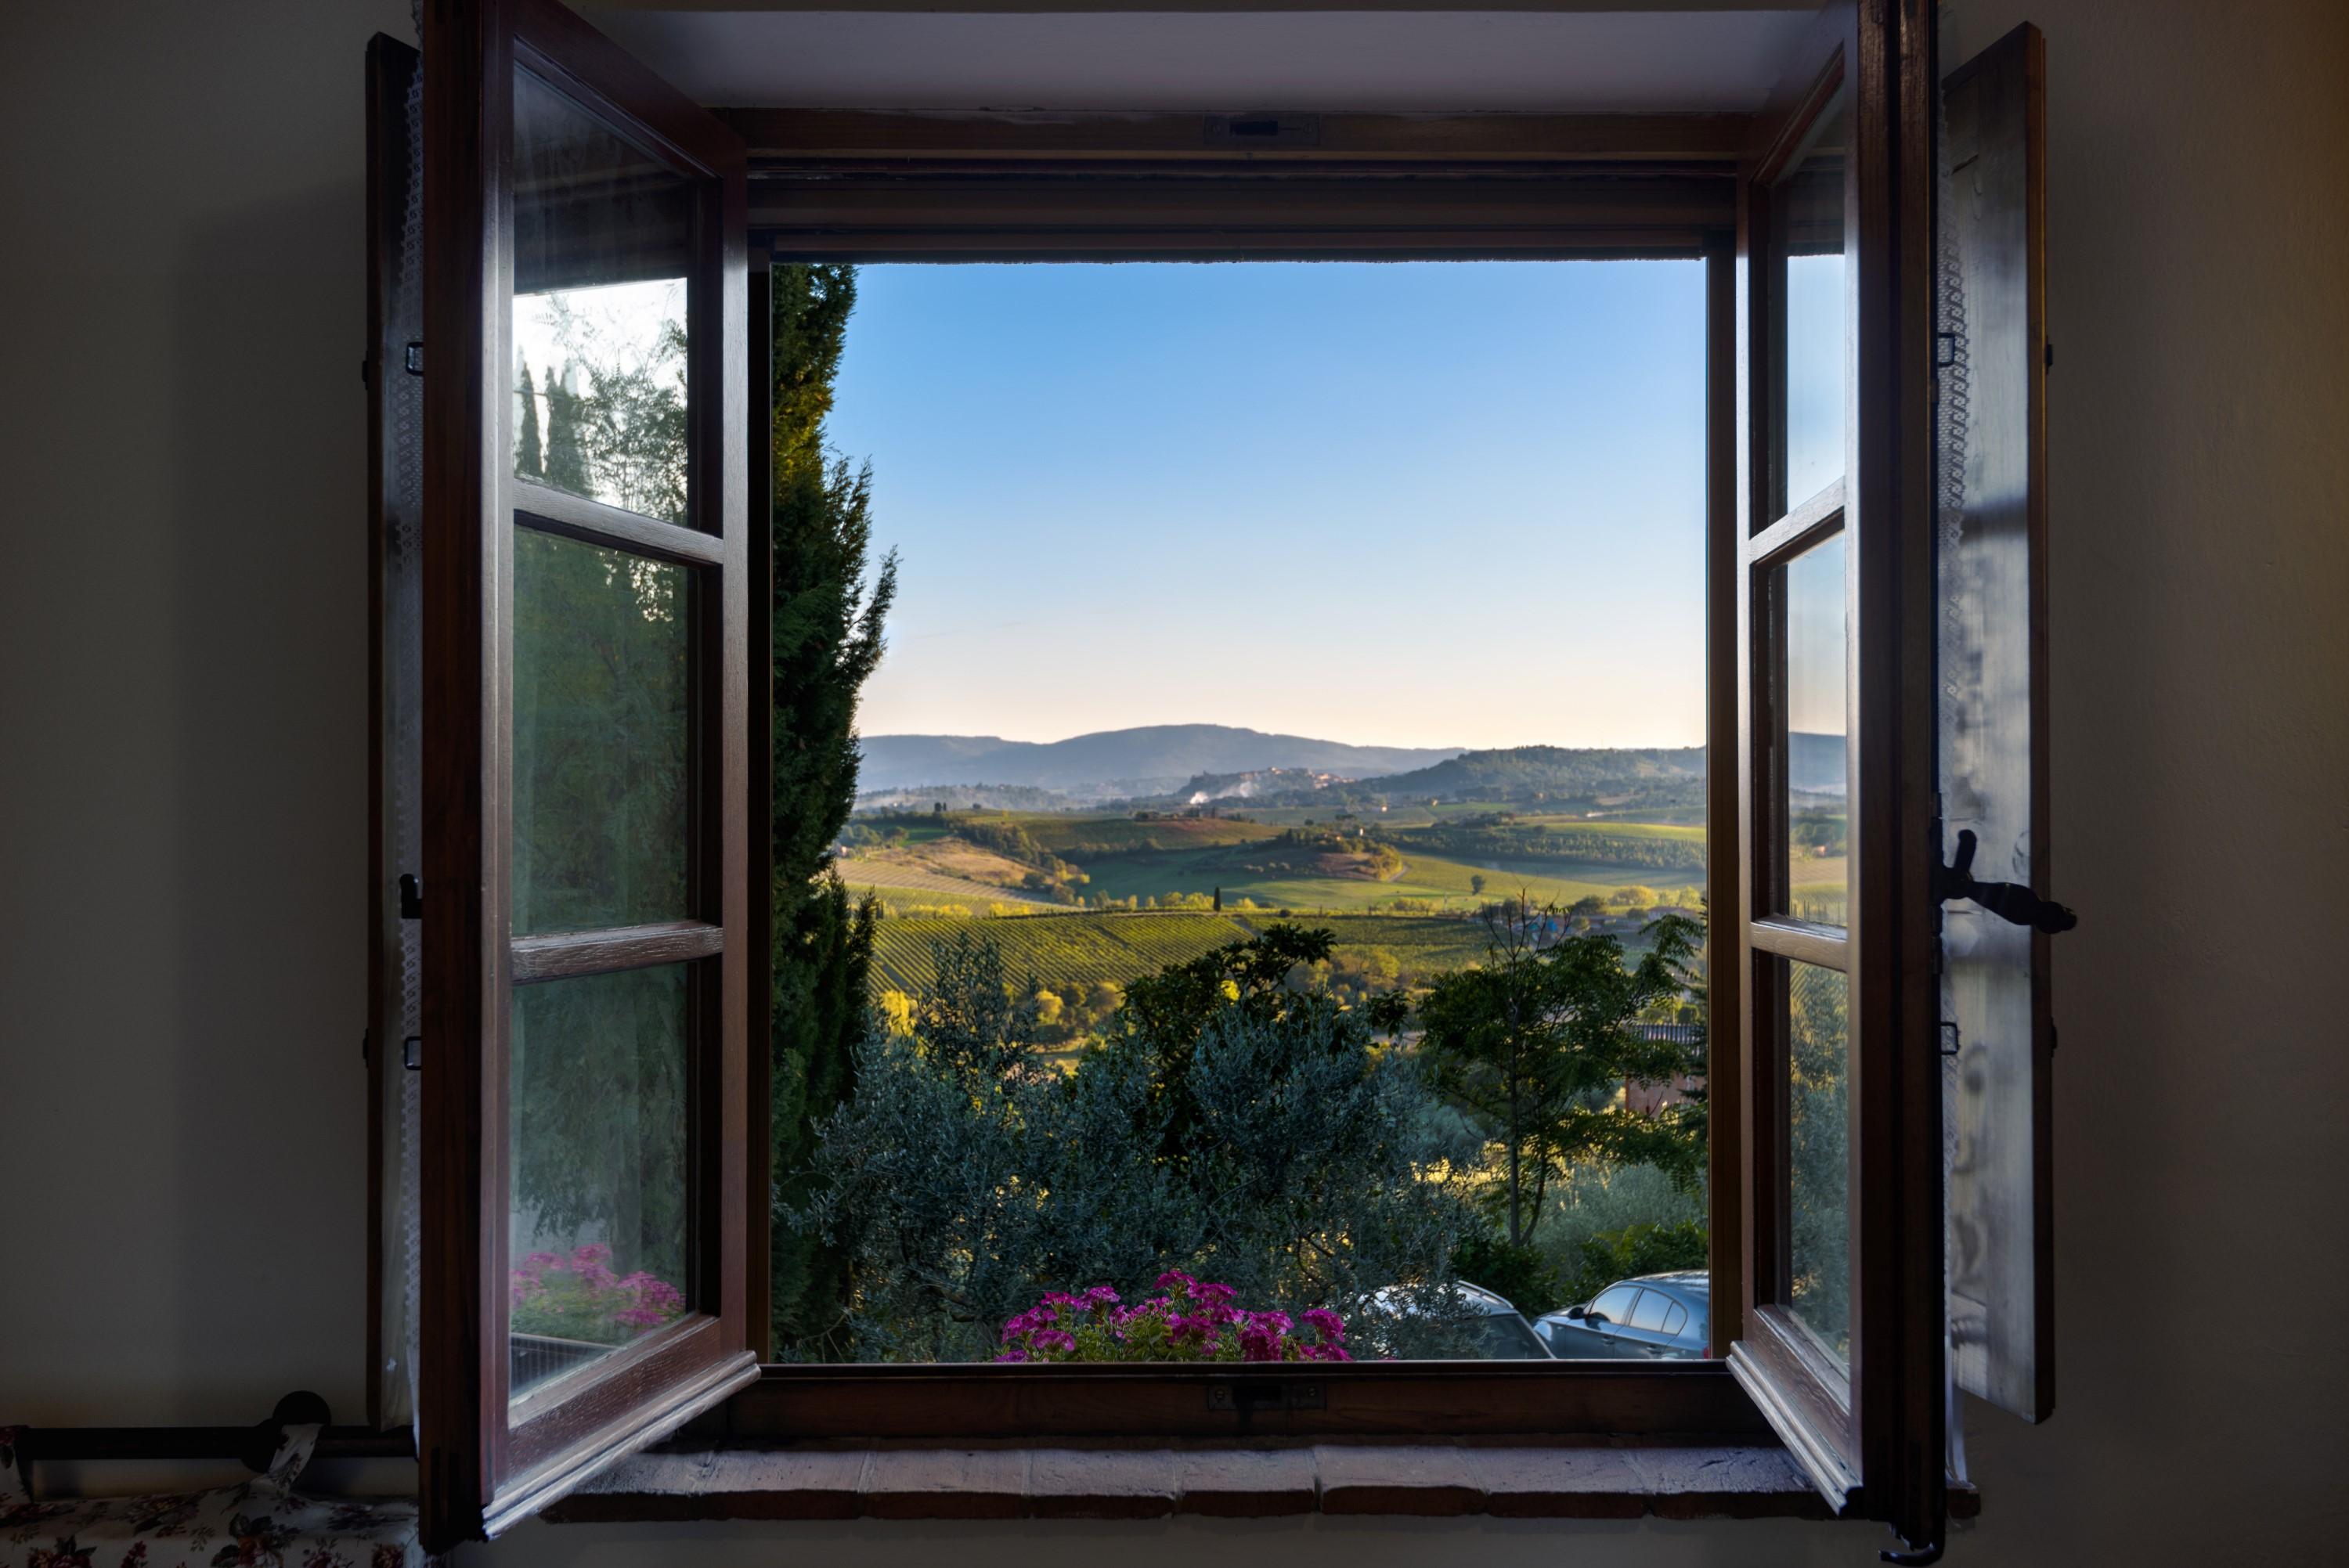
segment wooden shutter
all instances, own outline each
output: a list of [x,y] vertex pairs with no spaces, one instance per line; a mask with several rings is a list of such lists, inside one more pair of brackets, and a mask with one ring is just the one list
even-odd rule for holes
[[[1944,843],[1954,860],[1961,832],[1974,835],[1973,877],[2048,893],[2045,386],[2049,371],[2044,269],[2044,39],[2026,24],[1948,75],[1944,91],[1941,318],[1937,324],[1943,478],[1939,517],[1940,781]],[[1952,1128],[1949,1186],[1951,1336],[1958,1386],[2033,1422],[2054,1408],[2052,1202],[2049,1177],[2054,1028],[2049,1017],[2049,930],[2013,923],[1971,899],[1944,908],[1944,1014]]]
[[424,20],[421,1033],[422,1237],[419,1409],[427,1545],[497,1533],[622,1455],[672,1430],[756,1375],[745,1312],[748,910],[744,173],[740,139],[552,0],[429,0]]

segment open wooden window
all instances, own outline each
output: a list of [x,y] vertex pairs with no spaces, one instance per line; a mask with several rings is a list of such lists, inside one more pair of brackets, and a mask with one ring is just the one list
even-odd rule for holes
[[[2045,894],[2043,332],[2037,35],[2020,32],[1951,78],[1943,133],[1931,7],[1824,6],[1760,116],[1391,126],[1332,116],[1292,170],[1245,164],[1182,116],[1047,125],[734,111],[761,153],[549,0],[444,0],[428,12],[419,113],[408,108],[415,60],[377,52],[378,228],[421,234],[414,263],[378,263],[379,830],[373,869],[381,1296],[378,1418],[396,1421],[412,1374],[431,1542],[496,1532],[619,1456],[718,1405],[737,1440],[1649,1434],[1669,1439],[1776,1429],[1833,1504],[1934,1543],[1949,1504],[1951,1379],[2034,1418],[2049,1408],[2046,939],[1987,917],[1999,894],[1947,903],[1946,832],[1976,831],[1983,872]],[[764,682],[750,674],[766,613],[761,417],[763,277],[746,277],[745,160],[760,165],[762,224],[780,254],[919,256],[1673,255],[1706,257],[1711,377],[1714,1356],[1703,1364],[1388,1365],[1261,1372],[1243,1390],[1202,1367],[755,1367],[766,1328],[762,954]],[[596,1269],[645,1297],[622,1344],[552,1331],[545,1300]],[[580,1085],[545,1121],[514,1122],[516,1081]],[[409,1234],[422,1264],[411,1323],[396,1279]],[[396,1150],[414,1151],[415,1221],[403,1219]],[[874,133],[867,168],[840,139]]]
[[1889,1522],[1912,1543],[1938,1542],[1948,1501],[1952,1329],[1962,1384],[2030,1415],[2046,1407],[2046,937],[2023,900],[1951,882],[1942,832],[1977,830],[2024,887],[2044,892],[2044,537],[2036,35],[2023,30],[1952,77],[1944,146],[1930,15],[1834,6],[1787,65],[1776,108],[1760,122],[1741,190],[1739,661],[1741,831],[1737,982],[1742,993],[1745,1306],[1730,1366],[1832,1502]]
[[[746,586],[743,172],[740,141],[560,6],[536,0],[450,1],[427,9],[423,59],[421,748],[420,1274],[418,1412],[428,1537],[436,1547],[500,1529],[560,1494],[605,1460],[666,1433],[756,1374],[745,1328]],[[564,1301],[579,1292],[629,1298],[594,1335],[564,1332]]]

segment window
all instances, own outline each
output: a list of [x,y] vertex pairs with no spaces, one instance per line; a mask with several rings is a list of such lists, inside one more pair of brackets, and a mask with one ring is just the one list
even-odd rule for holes
[[[874,920],[838,948],[779,955],[780,994],[809,993],[866,945],[883,1037],[854,1017],[778,1019],[798,1072],[777,1082],[774,1332],[778,1361],[957,1364],[1084,1353],[1065,1334],[1104,1333],[1179,1270],[1299,1324],[1299,1354],[1456,1360],[1499,1345],[1477,1303],[1532,1318],[1581,1298],[1582,1239],[1651,1235],[1646,1271],[1706,1264],[1703,1118],[1695,1104],[1615,1105],[1623,1078],[1654,1088],[1702,1069],[1702,1030],[1651,1021],[1695,1010],[1705,879],[1703,268],[1697,261],[778,266],[777,380],[802,388],[835,366],[822,424],[779,430],[789,450],[836,450],[854,485],[784,492],[777,558],[814,556],[836,517],[870,522],[864,560],[888,652],[856,695],[860,767],[822,802],[837,832],[778,840],[779,922],[798,927],[832,897],[826,866]],[[1514,570],[1441,543],[1457,528],[1498,528]],[[1232,387],[1278,388],[1279,426],[1231,418]],[[781,684],[805,689],[846,658],[812,645]],[[818,756],[848,740],[844,697],[830,736],[797,735]],[[1091,1291],[1120,1296],[1078,1313],[1040,1300]],[[1444,604],[1461,606],[1459,635],[1423,635]],[[984,1042],[963,1036],[1007,985]],[[1549,634],[1496,645],[1494,631],[1548,624]]]
[[1630,1325],[1640,1291],[1630,1285],[1618,1285],[1602,1292],[1593,1302],[1588,1310],[1590,1316],[1601,1318],[1615,1325]]
[[[1248,1410],[1253,1430],[1329,1439],[1354,1431],[1777,1431],[1826,1495],[1932,1547],[1948,1505],[1946,1376],[2036,1416],[2046,1412],[2046,936],[1993,930],[1942,970],[1943,923],[2044,905],[2043,711],[2037,36],[2024,30],[1951,79],[1950,142],[1969,153],[1962,201],[1932,162],[1937,105],[1901,62],[1931,57],[1931,19],[1831,6],[1778,67],[1782,88],[1728,129],[1538,117],[1470,158],[1402,124],[1294,127],[1309,157],[1235,180],[1202,120],[975,129],[997,160],[978,222],[955,158],[917,156],[937,125],[888,125],[874,146],[924,174],[859,167],[853,116],[810,142],[788,110],[709,114],[546,0],[498,0],[428,17],[420,149],[401,128],[416,70],[378,57],[375,214],[388,242],[429,161],[411,266],[378,244],[372,391],[380,439],[375,1037],[378,1140],[379,1414],[395,1420],[412,1388],[434,1544],[503,1529],[625,1452],[714,1408],[740,1439],[1209,1437],[1238,1429],[1209,1372],[1150,1371],[1106,1408],[1093,1367],[976,1367],[912,1383],[880,1367],[756,1365],[771,1320],[768,1103],[765,833],[772,703],[749,652],[770,636],[768,538],[746,502],[769,484],[756,424],[772,248],[801,257],[1671,255],[1705,262],[1709,379],[1711,1062],[1713,1362],[1376,1368],[1319,1375],[1321,1408]],[[1948,875],[1937,794],[2015,876],[2031,903]],[[1346,137],[1391,137],[1436,179],[1361,178]],[[1934,424],[1935,333],[1971,349],[1941,370],[1982,377]],[[585,431],[573,400],[599,377],[631,413]],[[582,1335],[565,1303],[615,1291],[628,1300]],[[1949,195],[1950,278],[1932,275],[1935,203]],[[1164,177],[1138,181],[1099,157],[1168,158]]]
[[1641,1330],[1658,1333],[1667,1332],[1666,1322],[1673,1305],[1667,1296],[1656,1290],[1644,1290],[1630,1321],[1630,1326]]

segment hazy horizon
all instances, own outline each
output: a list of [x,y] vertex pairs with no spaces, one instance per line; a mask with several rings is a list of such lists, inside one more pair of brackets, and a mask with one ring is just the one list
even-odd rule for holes
[[874,468],[874,545],[902,553],[901,596],[858,720],[864,735],[986,736],[1033,744],[1154,725],[1211,724],[1382,748],[1681,747],[1703,743],[1703,294],[1700,263],[1544,263],[981,264],[862,266],[828,435],[839,453]]

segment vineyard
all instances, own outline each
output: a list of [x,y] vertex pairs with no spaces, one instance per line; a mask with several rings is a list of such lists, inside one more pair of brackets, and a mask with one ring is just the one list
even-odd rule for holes
[[858,896],[870,890],[887,901],[900,903],[964,903],[983,912],[994,903],[1030,904],[1044,910],[1054,906],[1022,891],[937,872],[921,866],[865,856],[853,856],[837,862],[841,876]]
[[1475,861],[1545,861],[1602,864],[1647,872],[1702,874],[1706,864],[1703,830],[1647,824],[1504,821],[1464,821],[1396,832],[1392,838],[1409,854],[1413,850]]
[[1237,918],[1211,913],[1084,912],[972,920],[942,915],[883,920],[876,934],[872,986],[917,994],[933,979],[935,944],[953,942],[967,934],[999,944],[1009,974],[1048,985],[1132,981],[1252,934]]
[[[1247,940],[1278,919],[1266,913],[1244,915],[1172,912],[1088,912],[973,920],[943,915],[884,920],[876,935],[873,987],[918,993],[933,978],[935,944],[968,934],[999,944],[1009,974],[1050,986],[1113,981],[1123,985],[1233,942]],[[1485,952],[1488,934],[1481,923],[1463,918],[1343,913],[1303,917],[1293,923],[1334,932],[1339,958],[1389,954],[1402,975],[1423,975],[1475,962]]]
[[1093,858],[1181,851],[1251,842],[1273,837],[1278,830],[1262,823],[1217,818],[1194,818],[1100,816],[1082,817],[1040,815],[1013,819],[1043,848],[1065,859],[1082,861]]

